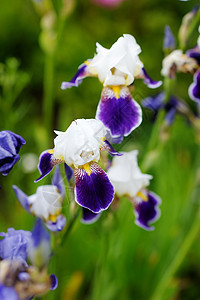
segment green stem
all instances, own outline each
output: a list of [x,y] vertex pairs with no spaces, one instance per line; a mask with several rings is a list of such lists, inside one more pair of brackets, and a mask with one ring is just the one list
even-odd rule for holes
[[63,234],[61,239],[58,242],[58,244],[62,246],[67,237],[70,233],[75,223],[75,222],[79,215],[81,211],[81,207],[78,206],[76,211],[71,219],[68,224],[68,225],[65,230]]
[[200,20],[200,8],[199,8],[196,14],[196,15],[193,20],[191,24],[190,28],[188,32],[187,40],[189,40],[193,34],[193,33],[195,29],[199,24]]
[[[143,161],[141,165],[141,169],[145,172],[152,166],[162,152],[162,150],[166,142],[166,140],[164,140],[164,141],[160,139],[161,128],[163,124],[164,116],[165,112],[161,109],[158,113],[156,121],[153,127],[149,141]],[[176,81],[166,77],[163,84],[164,85],[165,97],[164,101],[165,103],[170,99],[175,82]]]

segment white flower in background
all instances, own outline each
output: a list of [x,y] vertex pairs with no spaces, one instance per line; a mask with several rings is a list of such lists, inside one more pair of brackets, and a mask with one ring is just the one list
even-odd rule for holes
[[153,179],[151,175],[141,173],[141,172],[138,166],[137,160],[138,152],[137,150],[133,150],[133,151],[125,153],[123,153],[123,156],[115,157],[113,158],[112,165],[108,171],[107,173],[114,187],[115,191],[115,193],[119,196],[127,195],[131,197],[131,198],[136,196],[139,191],[143,188],[149,185],[150,180]]
[[112,164],[108,171],[108,176],[114,187],[115,193],[118,197],[127,195],[134,207],[135,221],[136,225],[146,230],[152,230],[155,228],[150,224],[157,220],[160,216],[160,211],[159,206],[161,202],[160,198],[155,194],[148,190],[146,188],[153,176],[147,174],[143,174],[140,170],[138,166],[137,159],[138,151],[134,151],[123,153],[123,156],[119,157],[114,157]]
[[183,54],[182,50],[177,50],[179,49],[172,51],[169,55],[164,58],[162,66],[161,74],[165,77],[174,77],[176,72],[182,72],[187,73],[187,72],[191,73],[197,68],[197,64],[195,60],[194,59],[189,57],[185,54]]
[[48,228],[52,231],[58,231],[62,230],[65,225],[66,221],[65,215],[61,214],[62,208],[62,204],[64,200],[65,194],[65,188],[63,180],[58,166],[57,165],[54,175],[52,179],[52,185],[43,185],[38,187],[35,194],[28,196],[21,190],[17,186],[13,186],[14,191],[18,200],[24,209],[29,213],[43,220]]

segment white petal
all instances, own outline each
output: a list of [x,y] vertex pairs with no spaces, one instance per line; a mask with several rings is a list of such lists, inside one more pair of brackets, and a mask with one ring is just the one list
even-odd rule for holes
[[128,194],[132,197],[136,196],[136,195],[141,188],[149,185],[149,181],[153,178],[152,177],[151,175],[141,173],[141,172],[138,166],[137,159],[138,151],[134,150],[134,151],[123,153],[123,156],[115,156],[112,162],[112,166],[110,168],[107,173],[109,178],[111,181],[115,189],[116,195],[120,196]]

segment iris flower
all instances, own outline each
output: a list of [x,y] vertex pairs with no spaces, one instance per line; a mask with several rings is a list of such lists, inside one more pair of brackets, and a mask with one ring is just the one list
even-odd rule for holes
[[108,171],[108,175],[113,185],[115,190],[115,194],[120,197],[123,196],[128,196],[130,199],[134,207],[135,219],[135,223],[140,227],[146,230],[152,230],[155,228],[150,224],[157,220],[160,216],[160,211],[159,206],[161,202],[160,198],[154,193],[145,188],[149,185],[149,181],[153,178],[151,175],[141,173],[141,172],[138,166],[137,159],[138,151],[134,150],[134,151],[123,153],[123,156],[119,157],[114,157],[112,164]]
[[47,185],[39,186],[35,194],[28,196],[16,186],[13,186],[14,191],[20,203],[25,210],[30,213],[44,220],[47,227],[52,231],[58,231],[62,230],[65,225],[66,221],[65,216],[61,214],[62,207],[62,203],[64,199],[65,195],[65,190],[64,183],[60,174],[59,167],[57,167],[53,176],[51,185]]
[[90,76],[97,77],[103,85],[103,88],[100,101],[96,113],[96,118],[102,121],[106,127],[110,130],[113,140],[120,142],[124,136],[128,136],[133,130],[139,126],[142,120],[142,112],[140,107],[132,97],[130,92],[129,87],[133,83],[135,78],[142,78],[147,85],[152,88],[155,88],[161,85],[161,82],[153,81],[148,75],[138,55],[140,54],[141,50],[134,37],[128,34],[125,34],[114,43],[110,49],[106,49],[97,42],[97,53],[94,58],[86,61],[79,67],[78,71],[71,81],[62,83],[61,89],[71,88],[73,86],[78,86],[84,78]]
[[1,231],[0,236],[4,238],[0,240],[0,259],[18,260],[26,264],[28,243],[29,245],[31,237],[31,232],[22,230],[16,230],[13,228],[8,228],[8,229],[7,233],[2,232]]
[[143,107],[147,108],[153,111],[154,111],[154,119],[156,118],[159,111],[163,109],[165,112],[165,121],[168,126],[172,125],[173,122],[177,113],[184,116],[189,120],[192,115],[192,113],[186,103],[174,96],[171,96],[167,102],[166,103],[164,102],[165,98],[165,93],[160,93],[160,94],[143,99],[141,103]]
[[19,159],[20,157],[18,153],[22,145],[26,144],[25,140],[20,136],[10,131],[6,130],[4,131],[0,131],[0,173],[5,176],[9,173],[15,164]]
[[[57,286],[57,277],[53,274],[49,276],[47,272],[47,265],[48,265],[51,253],[50,244],[50,235],[43,227],[41,219],[37,219],[35,226],[32,232],[20,230],[14,230],[13,228],[9,228],[7,233],[0,233],[4,237],[0,242],[0,255],[1,259],[0,264],[0,299],[5,300],[10,300],[31,299],[34,297],[42,295],[46,293],[50,290],[54,290]],[[28,265],[25,260],[28,256],[31,266]]]
[[70,167],[74,169],[75,185],[75,201],[81,206],[92,211],[93,213],[97,213],[108,208],[112,201],[114,196],[114,190],[112,185],[105,172],[101,169],[97,163],[99,160],[101,151],[107,150],[111,155],[119,155],[106,140],[106,135],[107,131],[101,120],[91,119],[79,119],[72,122],[68,129],[64,132],[54,131],[57,135],[54,141],[54,149],[45,151],[41,154],[38,167],[41,175],[36,181],[40,180],[50,172],[56,164],[65,162]]

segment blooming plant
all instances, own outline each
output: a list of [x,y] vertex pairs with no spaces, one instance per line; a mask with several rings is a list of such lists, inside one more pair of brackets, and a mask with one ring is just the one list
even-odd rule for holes
[[96,118],[102,121],[106,127],[111,133],[111,141],[120,142],[124,136],[128,136],[131,132],[141,124],[142,120],[142,112],[140,107],[132,97],[129,88],[131,84],[133,84],[135,78],[142,78],[147,85],[151,88],[155,88],[161,86],[161,81],[153,81],[148,75],[138,55],[140,54],[141,50],[134,37],[128,34],[124,34],[124,36],[119,38],[116,43],[115,42],[109,50],[97,43],[97,53],[93,59],[89,59],[80,66],[77,73],[70,82],[63,82],[61,88],[64,89],[79,85],[85,77],[91,76],[93,77],[97,77],[103,85],[103,88],[100,101],[98,107],[97,106]]
[[[132,34],[124,34],[108,49],[97,43],[94,57],[83,62],[72,79],[61,83],[62,90],[79,86],[86,77],[97,77],[103,88],[99,97],[93,85],[80,96],[81,87],[56,94],[54,83],[61,82],[65,72],[72,72],[64,67],[62,74],[57,73],[63,57],[62,44],[66,18],[76,8],[74,0],[42,0],[31,3],[40,19],[39,45],[45,58],[44,67],[44,95],[42,119],[37,110],[39,106],[32,103],[30,96],[31,118],[27,120],[21,103],[18,107],[18,96],[29,79],[22,71],[17,77],[18,62],[14,60],[14,68],[8,70],[0,63],[0,85],[2,92],[2,111],[6,114],[0,116],[7,128],[18,132],[18,125],[22,123],[27,144],[31,151],[21,156],[21,148],[26,142],[20,135],[9,130],[0,130],[0,172],[3,176],[1,180],[2,228],[7,222],[13,222],[14,226],[0,232],[0,300],[29,300],[48,296],[49,291],[56,290],[49,296],[57,299],[141,299],[158,300],[170,297],[185,300],[181,293],[182,279],[171,280],[189,250],[199,231],[199,208],[196,201],[199,190],[200,98],[200,9],[196,6],[184,16],[176,39],[169,26],[165,27],[163,47],[164,55],[160,72],[164,82],[151,80],[141,59],[142,49]],[[147,11],[143,10],[145,0],[133,8],[143,13],[143,18],[136,18],[128,28],[123,13],[129,5],[133,7],[131,1],[115,0],[88,0],[77,4],[95,24],[99,11],[103,12],[102,20],[113,11],[99,10],[98,5],[115,9],[117,22],[121,22],[120,32],[126,28],[140,31],[141,19],[146,23]],[[80,49],[84,49],[84,44],[95,28],[89,27],[80,48],[74,50],[71,35],[77,45],[76,31],[82,36],[86,31],[79,31],[79,26],[73,24],[67,38],[72,45],[70,50],[74,63],[77,56],[81,57]],[[23,173],[24,167],[36,153],[40,153],[37,174],[33,167],[27,166],[26,177]],[[153,41],[144,52],[144,62],[148,56],[152,61],[148,68],[156,62]],[[154,123],[151,128],[145,108],[152,110]],[[86,103],[96,103],[100,99],[95,112],[88,117],[91,110]],[[87,109],[87,116],[79,109],[78,97]],[[52,137],[53,127],[61,129],[66,124],[70,124],[65,131],[54,130],[56,137]],[[105,21],[102,25],[102,37],[107,26]],[[30,223],[33,218],[35,226],[29,232]],[[149,89],[160,89],[152,96]],[[87,19],[84,14],[84,21],[80,18],[84,28]],[[182,87],[184,78],[190,83]],[[25,230],[16,228],[23,223]],[[22,162],[14,168],[20,157]],[[24,105],[24,111],[28,111],[28,106]],[[133,99],[132,92],[138,92]],[[142,277],[144,284],[140,291]],[[44,123],[38,124],[40,117]],[[38,117],[32,120],[33,113]],[[184,125],[180,116],[185,118]],[[13,116],[9,111],[12,106]],[[190,194],[193,201],[188,201]],[[194,32],[199,37],[193,37]]]

